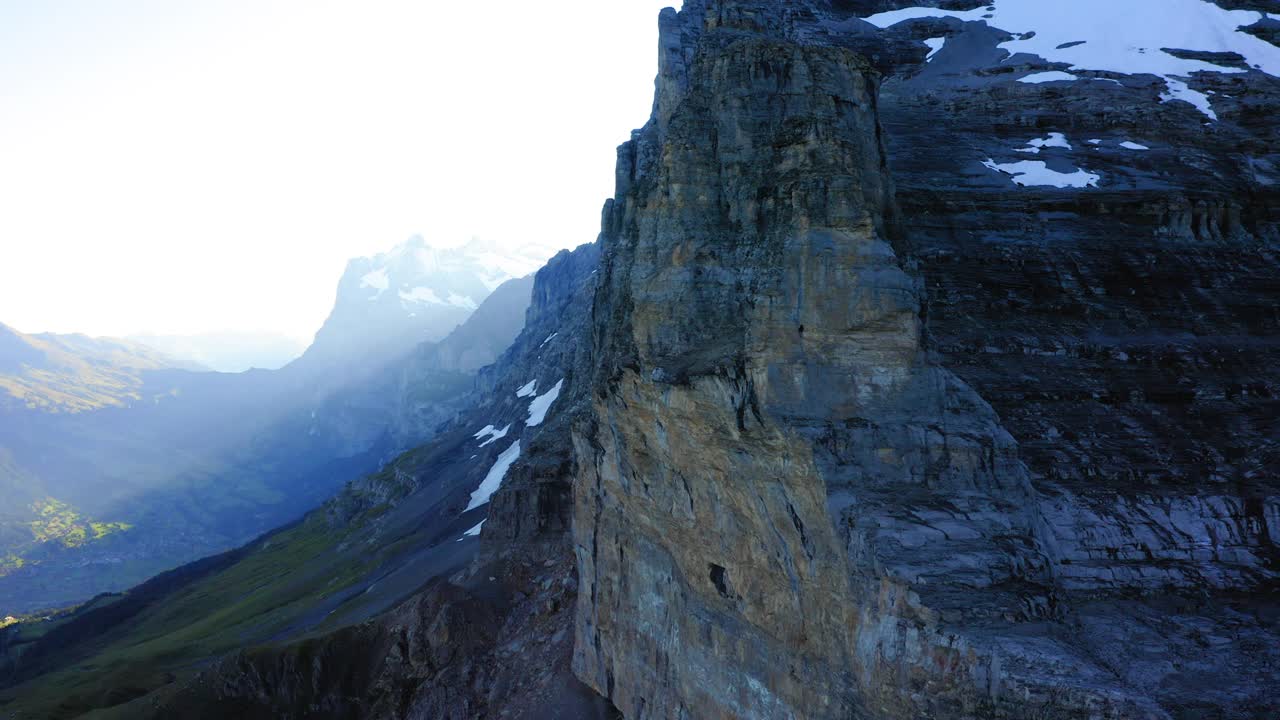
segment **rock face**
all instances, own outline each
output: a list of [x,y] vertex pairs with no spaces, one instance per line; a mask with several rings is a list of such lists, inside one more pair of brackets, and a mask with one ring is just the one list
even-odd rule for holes
[[[1195,201],[1168,190],[1091,187],[1024,191],[941,137],[952,130],[990,139],[990,113],[1046,112],[1042,90],[1028,85],[1026,104],[1001,105],[1013,91],[915,81],[928,47],[850,18],[884,8],[835,4],[692,0],[662,16],[661,64],[653,117],[619,152],[617,195],[605,207],[594,335],[598,369],[592,415],[576,427],[575,547],[581,575],[574,670],[629,717],[1262,717],[1274,711],[1280,643],[1266,591],[1275,586],[1276,479],[1259,465],[1275,448],[1275,312],[1255,310],[1260,297],[1276,297],[1274,193],[1256,184]],[[1155,105],[1199,126],[1192,107]],[[855,49],[896,75],[882,78]],[[986,25],[977,21],[967,42],[980,43]],[[1248,378],[1253,390],[1231,389],[1232,378]],[[910,189],[894,192],[899,165]]]

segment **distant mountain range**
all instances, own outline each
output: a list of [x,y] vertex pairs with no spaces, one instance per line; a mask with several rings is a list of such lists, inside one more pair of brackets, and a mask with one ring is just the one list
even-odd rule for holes
[[473,388],[476,369],[493,361],[522,329],[533,278],[513,274],[538,268],[536,252],[502,256],[492,246],[476,243],[453,250],[434,250],[417,236],[386,254],[351,261],[339,285],[333,312],[306,353],[278,370],[256,370],[235,374],[208,372],[208,365],[227,366],[237,351],[208,337],[187,344],[147,338],[168,352],[139,342],[72,335],[28,335],[0,325],[0,488],[8,501],[0,512],[0,612],[6,614],[62,605],[129,586],[169,567],[233,546],[316,505],[341,484],[431,436],[456,410],[454,403]]
[[0,323],[0,407],[18,405],[50,412],[76,412],[124,406],[138,399],[144,372],[167,369],[199,369],[195,364],[182,361],[140,343],[108,338],[91,338],[85,335],[25,334]]
[[421,236],[414,236],[386,253],[351,260],[340,280],[332,311],[311,345],[280,333],[224,331],[186,335],[138,334],[126,339],[153,349],[189,369],[235,373],[255,369],[280,369],[307,353],[304,365],[343,364],[398,355],[423,341],[439,341],[468,317],[491,292],[508,280],[533,274],[556,251],[530,245],[510,252],[495,242],[476,239],[460,247],[441,249],[431,247]]
[[242,372],[252,369],[279,369],[300,356],[307,346],[305,342],[278,333],[225,331],[185,335],[142,334],[130,336],[126,339],[155,349],[170,357],[192,364],[193,368],[232,373]]

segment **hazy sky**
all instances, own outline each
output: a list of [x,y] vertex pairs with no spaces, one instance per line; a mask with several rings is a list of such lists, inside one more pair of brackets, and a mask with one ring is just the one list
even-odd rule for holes
[[346,258],[385,250],[417,232],[438,245],[455,245],[476,236],[512,245],[535,243],[568,248],[596,238],[601,202],[612,193],[615,147],[648,117],[656,68],[657,13],[672,0],[570,0],[553,3],[408,0],[0,0],[0,321],[22,330],[121,335],[138,332],[185,333],[224,329],[273,330],[308,338],[325,317]]

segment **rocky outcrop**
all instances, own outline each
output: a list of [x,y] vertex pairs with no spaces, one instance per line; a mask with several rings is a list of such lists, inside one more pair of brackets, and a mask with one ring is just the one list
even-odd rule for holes
[[500,393],[504,381],[533,382],[532,395],[559,386],[555,412],[544,420],[522,451],[522,461],[513,466],[490,507],[485,532],[485,552],[490,557],[539,563],[551,558],[573,565],[568,539],[573,507],[572,485],[576,464],[569,429],[588,410],[593,366],[590,308],[596,285],[599,244],[590,244],[558,254],[539,272],[526,319],[527,331],[498,362],[482,371],[478,382],[482,388],[491,382]]
[[[654,116],[619,152],[617,196],[605,206],[594,334],[598,365],[592,414],[574,430],[578,461],[574,537],[580,573],[575,671],[628,717],[1190,717],[1261,717],[1277,684],[1269,605],[1250,599],[1274,584],[1274,491],[1218,432],[1187,444],[1202,419],[1147,407],[1145,428],[1091,410],[1109,397],[1090,390],[1105,377],[1054,375],[1076,357],[1119,358],[1100,338],[1107,318],[1066,312],[1065,297],[1110,306],[1135,326],[1166,312],[1101,281],[1075,291],[1080,274],[1055,269],[1053,295],[1044,296],[1026,250],[1000,222],[1030,212],[1078,244],[1104,228],[1112,237],[1135,229],[1130,210],[1108,215],[1108,197],[1032,190],[1024,199],[990,188],[956,202],[938,184],[931,153],[957,159],[952,144],[895,137],[887,118],[938,136],[948,125],[987,123],[990,112],[920,113],[948,88],[906,91],[909,80],[883,79],[856,51],[878,46],[882,70],[918,72],[925,57],[893,54],[913,40],[852,31],[849,4],[692,1],[664,15]],[[1192,267],[1173,235],[1246,243],[1269,259],[1274,241],[1259,207],[1234,212],[1229,198],[1181,205],[1170,197],[1162,232],[1145,245],[1147,268],[1172,255],[1177,277],[1234,277],[1214,262]],[[1265,402],[1248,401],[1216,411],[1269,454]],[[1206,290],[1181,305],[1214,310],[1226,326],[1258,329],[1259,315],[1220,302],[1236,294]],[[1254,343],[1228,372],[1265,377],[1254,392],[1268,398],[1274,383]],[[1212,447],[1236,485],[1227,492],[1198,485]],[[1143,457],[1159,454],[1181,482],[1143,483]],[[1056,269],[1078,260],[1077,252],[1039,242],[1029,252]],[[1155,402],[1184,402],[1196,393],[1176,380]],[[1246,281],[1262,293],[1280,274],[1270,267]],[[981,104],[966,85],[946,98]],[[1053,393],[1050,411],[1026,401]],[[912,187],[895,192],[898,165]]]
[[606,703],[574,679],[568,669],[573,640],[564,607],[571,607],[574,584],[572,563],[554,563],[526,576],[505,578],[500,586],[482,574],[464,586],[436,579],[410,600],[375,620],[291,645],[250,650],[227,657],[154,709],[154,716],[216,720],[232,716],[249,720],[311,720],[349,718],[431,718],[465,720],[481,716],[535,720],[548,717],[582,720],[613,717]]

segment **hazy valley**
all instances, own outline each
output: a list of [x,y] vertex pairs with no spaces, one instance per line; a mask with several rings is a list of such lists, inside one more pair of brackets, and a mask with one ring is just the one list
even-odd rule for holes
[[[522,325],[532,278],[508,275],[508,269],[528,275],[540,262],[516,256],[499,268],[479,250],[432,251],[416,238],[384,256],[353,261],[341,285],[333,314],[305,354],[280,370],[233,374],[208,372],[134,342],[70,336],[28,336],[5,328],[4,433],[0,433],[9,503],[2,532],[0,591],[6,614],[61,607],[129,587],[161,571],[237,545],[314,507],[349,479],[372,470],[396,454],[431,437],[437,425],[457,412],[456,402],[473,389],[475,372],[505,349]],[[453,304],[425,294],[423,288],[461,282],[468,293]],[[372,273],[380,279],[376,287],[360,281]]]

